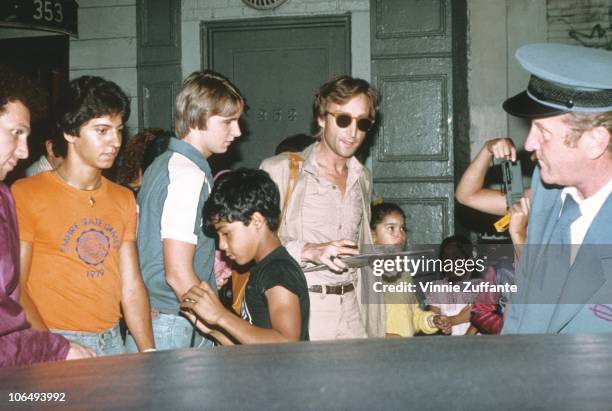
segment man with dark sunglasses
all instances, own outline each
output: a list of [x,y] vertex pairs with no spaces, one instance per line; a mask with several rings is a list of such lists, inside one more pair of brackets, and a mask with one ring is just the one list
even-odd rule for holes
[[279,187],[284,217],[279,228],[279,237],[292,256],[305,268],[313,265],[324,264],[327,269],[306,273],[311,301],[309,331],[311,340],[322,340],[384,336],[385,330],[384,305],[365,300],[370,294],[360,292],[367,278],[358,270],[348,268],[339,258],[357,254],[364,244],[373,244],[369,228],[371,184],[371,172],[354,157],[373,125],[380,100],[379,92],[364,80],[344,75],[331,80],[321,86],[314,102],[314,113],[319,129],[315,137],[318,141],[297,155],[299,167],[293,166],[296,156],[285,153],[265,160],[260,167],[268,172]]

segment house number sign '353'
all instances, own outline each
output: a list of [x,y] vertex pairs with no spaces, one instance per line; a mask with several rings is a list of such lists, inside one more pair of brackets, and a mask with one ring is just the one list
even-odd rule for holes
[[76,37],[78,33],[77,15],[78,13],[78,4],[73,0],[0,0],[0,26],[9,27],[18,27],[58,32],[68,34]]

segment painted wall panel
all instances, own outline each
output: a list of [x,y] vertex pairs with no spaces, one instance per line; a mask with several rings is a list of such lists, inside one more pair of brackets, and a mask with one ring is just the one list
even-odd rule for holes
[[70,69],[101,68],[127,68],[131,67],[135,69],[136,65],[136,38],[114,38],[112,39],[102,39],[71,41],[70,46]]
[[132,38],[136,38],[136,8],[132,5],[126,6],[101,7],[83,8],[79,8],[79,40],[117,38],[127,37]]

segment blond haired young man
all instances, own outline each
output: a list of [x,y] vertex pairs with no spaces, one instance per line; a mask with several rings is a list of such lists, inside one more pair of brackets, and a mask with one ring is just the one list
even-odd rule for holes
[[167,151],[158,157],[145,172],[138,199],[140,209],[138,239],[138,246],[143,277],[149,293],[153,316],[153,327],[157,349],[166,349],[213,345],[196,331],[188,320],[179,314],[179,302],[181,297],[196,284],[206,281],[216,290],[216,284],[212,270],[215,246],[214,239],[204,233],[202,227],[202,209],[211,191],[213,180],[207,158],[216,153],[223,153],[241,133],[238,122],[245,105],[244,99],[237,88],[226,78],[212,71],[193,72],[185,81],[176,99],[175,116],[175,126],[176,138],[172,138]]

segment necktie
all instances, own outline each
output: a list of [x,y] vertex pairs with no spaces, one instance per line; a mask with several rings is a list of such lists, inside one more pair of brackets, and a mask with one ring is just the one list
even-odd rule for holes
[[[579,206],[570,195],[567,195],[562,206],[561,211],[552,229],[548,242],[541,245],[542,253],[535,253],[536,258],[530,265],[530,269],[536,272],[545,272],[555,277],[554,273],[567,272],[571,258],[571,233],[570,226],[581,214]],[[546,275],[540,275],[540,287],[542,287],[547,277]],[[526,252],[531,251],[527,248]]]
[[[553,274],[561,287],[557,302],[554,307],[554,311],[547,329],[547,333],[557,333],[563,323],[564,319],[570,318],[572,314],[576,312],[578,305],[572,304],[568,304],[568,293],[572,293],[573,287],[571,286],[572,278],[572,271],[571,269],[573,262],[570,225],[581,215],[579,206],[570,194],[566,196],[553,236],[558,229],[558,245],[560,254],[554,264],[561,264]],[[552,289],[555,286],[550,285]]]
[[571,244],[571,232],[570,227],[573,222],[581,216],[580,207],[576,202],[571,195],[567,195],[563,204],[563,207],[557,223],[559,230],[559,236],[558,240],[561,240],[557,242],[566,246]]

